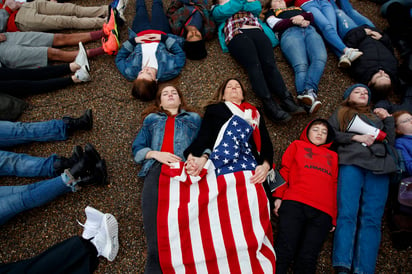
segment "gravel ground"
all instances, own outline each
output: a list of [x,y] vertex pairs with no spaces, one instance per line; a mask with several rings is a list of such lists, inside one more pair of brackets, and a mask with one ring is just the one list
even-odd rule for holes
[[[55,92],[26,98],[30,105],[19,121],[38,121],[59,118],[65,115],[79,116],[88,108],[94,109],[94,129],[88,132],[78,132],[66,141],[62,142],[38,143],[13,147],[11,151],[28,153],[38,156],[47,156],[52,153],[69,156],[74,145],[84,145],[90,141],[107,161],[110,185],[106,187],[93,187],[85,188],[78,192],[60,197],[49,204],[20,214],[0,227],[0,262],[11,262],[31,257],[46,249],[54,244],[74,235],[81,235],[82,229],[75,220],[85,221],[84,209],[88,204],[102,211],[112,213],[118,219],[120,232],[120,251],[115,261],[111,263],[102,258],[97,273],[142,273],[144,269],[146,250],[140,206],[140,196],[143,181],[136,177],[140,167],[133,163],[131,152],[131,144],[141,124],[141,112],[149,103],[138,102],[130,94],[131,84],[125,80],[117,70],[112,56],[101,56],[91,60],[92,82],[74,86]],[[188,61],[181,75],[173,81],[181,87],[189,104],[200,109],[204,99],[210,98],[221,82],[228,77],[235,76],[243,80],[249,91],[251,88],[244,71],[228,54],[223,54],[216,38],[207,44],[208,57],[201,61]],[[354,83],[347,73],[337,68],[337,58],[329,51],[328,63],[320,83],[319,99],[323,102],[322,108],[315,116],[327,118],[337,106],[345,88]],[[392,247],[386,220],[383,221],[383,236],[376,269],[377,273],[412,273],[411,249],[399,251]],[[281,156],[288,144],[297,138],[304,127],[314,116],[297,117],[285,125],[277,125],[267,120],[275,151],[275,162],[279,164]],[[353,6],[367,16],[381,29],[387,24],[379,15],[379,5],[369,1],[351,0]],[[332,233],[325,244],[320,257],[318,267],[318,273],[331,273]],[[275,53],[279,67],[288,87],[295,93],[292,70],[277,47]],[[22,185],[41,180],[37,179],[2,177],[0,185]],[[130,26],[134,15],[134,1],[130,0],[126,16]],[[108,0],[102,1],[93,0],[83,1],[77,0],[73,3],[88,5],[108,4]],[[250,91],[248,98],[252,103],[261,104]],[[126,39],[126,27],[121,32],[121,41]],[[86,45],[90,48],[100,46],[97,42]],[[146,4],[150,7],[151,1]]]

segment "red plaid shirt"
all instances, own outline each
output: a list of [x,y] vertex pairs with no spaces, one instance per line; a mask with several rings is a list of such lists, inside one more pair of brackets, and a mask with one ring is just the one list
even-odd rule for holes
[[237,35],[243,32],[240,30],[246,25],[259,27],[258,28],[261,30],[263,30],[259,22],[257,17],[256,17],[250,12],[241,11],[231,16],[227,21],[224,28],[225,40],[226,45]]

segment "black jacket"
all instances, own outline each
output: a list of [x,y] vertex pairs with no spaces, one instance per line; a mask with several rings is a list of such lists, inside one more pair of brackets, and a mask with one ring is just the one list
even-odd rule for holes
[[[368,86],[368,83],[371,79],[373,75],[381,69],[387,73],[390,77],[395,86],[398,84],[397,72],[398,62],[394,55],[393,48],[391,44],[389,36],[378,30],[378,29],[363,25],[349,31],[344,38],[344,43],[349,47],[358,49],[363,52],[363,55],[353,62],[351,68],[351,72],[355,80]],[[383,35],[380,40],[376,40],[366,34],[364,30],[366,27]]]
[[[209,105],[206,110],[199,132],[196,138],[189,147],[185,150],[184,154],[186,158],[190,153],[198,157],[202,155],[204,151],[208,149],[212,151],[219,132],[225,122],[231,118],[233,114],[223,102],[221,103]],[[265,159],[270,165],[272,168],[273,160],[273,148],[270,137],[263,118],[261,115],[259,128],[261,137],[261,151],[260,156],[257,152],[256,146],[252,137],[248,140],[258,164],[262,164]]]

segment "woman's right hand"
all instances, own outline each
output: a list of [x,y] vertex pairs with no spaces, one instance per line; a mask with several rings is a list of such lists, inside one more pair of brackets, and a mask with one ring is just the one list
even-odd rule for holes
[[360,143],[365,144],[368,146],[372,145],[374,143],[375,139],[373,135],[367,134],[363,134],[365,135],[354,135],[352,138],[352,140]]
[[205,157],[196,157],[191,154],[189,154],[188,158],[185,164],[187,174],[191,176],[198,176],[202,170],[208,159]]
[[173,154],[173,153],[157,151],[151,151],[146,154],[146,158],[148,159],[152,158],[163,164],[165,164],[171,166],[172,163],[178,162],[182,160],[179,156]]
[[282,203],[282,199],[276,199],[274,202],[274,206],[273,213],[277,216],[279,216],[278,211]]

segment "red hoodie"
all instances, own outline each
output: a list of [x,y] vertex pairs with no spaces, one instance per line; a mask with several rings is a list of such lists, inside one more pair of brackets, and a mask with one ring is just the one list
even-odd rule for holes
[[300,139],[291,143],[283,155],[280,173],[286,182],[275,190],[272,195],[277,198],[296,201],[308,205],[324,212],[332,217],[332,224],[336,227],[337,205],[337,187],[338,165],[338,157],[337,153],[329,149],[334,139],[334,131],[328,123],[328,136],[325,144],[317,146],[310,142],[307,135],[309,127],[314,122],[320,120],[327,123],[326,120],[318,119],[309,123],[301,135]]

